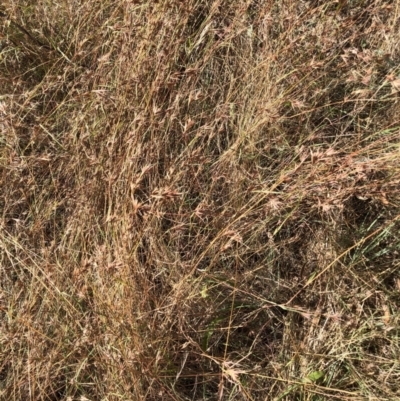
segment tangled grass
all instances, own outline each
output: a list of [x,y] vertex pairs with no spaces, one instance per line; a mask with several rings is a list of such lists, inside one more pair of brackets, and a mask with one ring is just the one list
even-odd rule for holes
[[391,400],[400,399],[399,291],[400,145],[400,0],[265,0],[61,1],[4,0],[0,12],[0,400],[110,400]]

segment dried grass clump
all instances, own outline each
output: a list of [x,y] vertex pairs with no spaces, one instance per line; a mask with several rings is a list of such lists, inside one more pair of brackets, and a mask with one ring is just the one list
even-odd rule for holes
[[400,4],[399,0],[292,1],[288,0],[231,1],[227,0],[138,2],[124,0],[39,2],[3,1],[0,12],[0,258],[0,400],[91,400],[400,400],[399,291],[400,169],[399,165],[400,113]]

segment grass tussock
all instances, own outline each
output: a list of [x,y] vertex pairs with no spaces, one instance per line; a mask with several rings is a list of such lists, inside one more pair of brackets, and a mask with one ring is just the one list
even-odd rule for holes
[[400,400],[399,254],[400,248],[400,145],[400,1],[376,0],[307,1],[264,0],[66,1],[2,1],[0,16],[0,400],[105,400]]

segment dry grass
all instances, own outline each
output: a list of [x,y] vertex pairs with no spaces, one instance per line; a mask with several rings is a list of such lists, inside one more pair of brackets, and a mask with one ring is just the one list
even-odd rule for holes
[[0,11],[0,219],[0,400],[101,400],[400,400],[399,290],[400,148],[400,0],[263,0],[65,1],[5,0]]

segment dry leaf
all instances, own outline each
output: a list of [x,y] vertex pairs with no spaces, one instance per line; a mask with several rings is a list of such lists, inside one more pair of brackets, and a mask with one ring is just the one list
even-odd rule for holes
[[382,307],[384,313],[383,320],[386,325],[388,325],[390,323],[390,319],[391,317],[389,307],[385,304],[383,304]]
[[400,92],[400,78],[399,78],[397,79],[396,79],[390,82],[392,87],[392,93]]

